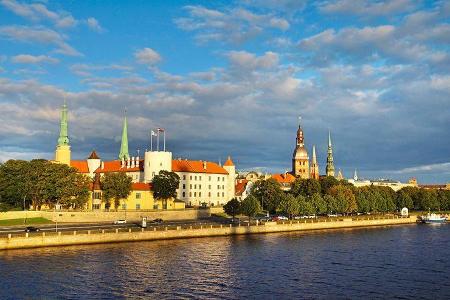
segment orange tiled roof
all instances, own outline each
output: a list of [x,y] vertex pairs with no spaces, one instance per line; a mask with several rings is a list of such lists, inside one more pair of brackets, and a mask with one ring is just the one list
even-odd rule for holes
[[225,161],[224,166],[234,166],[233,160],[232,162],[230,155],[229,157],[228,155],[228,158],[226,162]]
[[235,186],[235,194],[239,196],[244,192],[247,186],[248,182],[248,180],[242,179],[243,180],[239,180],[237,184]]
[[81,161],[71,160],[70,162],[70,166],[76,169],[80,173],[89,173],[89,171],[87,161]]
[[284,173],[280,174],[273,174],[272,177],[274,179],[278,182],[281,183],[292,183],[294,182],[296,178],[290,173]]
[[[198,173],[221,174],[228,174],[228,172],[222,167],[215,163],[211,162],[198,161],[184,160],[172,160],[172,172],[185,172]],[[204,165],[204,164],[206,164],[206,169]]]
[[144,160],[140,160],[139,162],[139,166],[131,168],[127,168],[126,165],[126,160],[125,163],[125,167],[122,168],[122,164],[121,160],[116,160],[112,161],[107,161],[103,162],[104,166],[99,168],[94,172],[98,173],[117,172],[134,172],[143,171],[144,169]]
[[132,183],[132,190],[149,191],[152,189],[152,185],[149,183],[144,183],[141,182],[137,183]]

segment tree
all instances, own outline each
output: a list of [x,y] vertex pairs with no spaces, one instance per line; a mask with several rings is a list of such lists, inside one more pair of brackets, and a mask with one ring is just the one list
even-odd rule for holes
[[332,187],[328,190],[329,194],[333,196],[336,200],[337,208],[336,206],[336,211],[340,213],[352,213],[357,211],[357,205],[356,200],[351,188],[350,188],[346,186],[337,185]]
[[291,189],[291,193],[295,196],[302,195],[306,197],[311,196],[316,193],[320,193],[321,191],[321,186],[319,181],[315,179],[305,179],[297,178],[294,182]]
[[241,204],[241,213],[249,217],[249,222],[251,218],[252,217],[253,217],[260,212],[261,212],[261,206],[258,200],[255,196],[251,195],[250,195],[244,199]]
[[234,221],[235,216],[239,214],[240,214],[241,208],[241,202],[240,202],[235,198],[234,198],[229,201],[223,206],[224,212],[232,217]]
[[29,166],[29,162],[22,160],[9,160],[4,163],[0,165],[0,201],[4,206],[6,208],[11,208],[20,207],[25,209],[26,205],[23,204],[26,200],[28,204],[30,199],[27,199],[27,179],[28,181],[27,175]]
[[323,199],[327,206],[327,212],[331,213],[336,212],[334,213],[338,212],[338,204],[336,198],[331,195],[328,194],[324,195]]
[[358,208],[358,211],[361,212],[366,213],[371,211],[370,198],[370,192],[369,187],[365,186],[357,189],[355,195]]
[[114,199],[114,204],[116,211],[120,204],[120,199],[126,199],[130,195],[132,186],[132,178],[128,176],[123,172],[116,173],[105,173],[102,179],[103,198],[106,203],[104,207],[109,208],[111,204],[110,200]]
[[309,200],[308,202],[305,196],[300,195],[296,197],[299,207],[299,213],[302,215],[310,215],[315,213],[315,209]]
[[159,199],[163,201],[163,207],[167,207],[167,200],[171,198],[176,198],[177,194],[176,190],[178,189],[180,180],[179,176],[175,172],[171,172],[163,170],[161,170],[158,175],[154,176],[152,181],[153,185],[153,195],[155,199]]
[[410,195],[406,190],[402,189],[397,192],[396,203],[397,203],[397,207],[400,211],[403,207],[405,207],[409,209],[413,209],[414,205],[413,201]]
[[326,176],[319,181],[321,186],[321,190],[322,194],[327,194],[329,189],[334,186],[339,185],[339,182],[335,177],[331,176]]
[[326,203],[319,192],[316,192],[318,193],[314,193],[310,198],[310,201],[315,210],[315,213],[320,215],[321,214],[325,214],[327,211],[327,205]]
[[297,215],[299,213],[300,207],[299,203],[295,197],[291,194],[285,194],[280,203],[280,208],[283,213],[288,215],[291,220],[293,215]]
[[279,183],[275,179],[271,178],[266,180],[259,180],[251,187],[250,195],[254,196],[258,200],[261,205],[262,209],[267,209],[270,213],[275,213],[283,196],[283,192]]

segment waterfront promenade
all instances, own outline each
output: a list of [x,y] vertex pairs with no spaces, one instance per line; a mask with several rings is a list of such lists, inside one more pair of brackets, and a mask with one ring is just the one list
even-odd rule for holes
[[298,220],[293,221],[277,222],[268,222],[256,225],[244,224],[236,225],[232,224],[210,225],[169,226],[142,228],[126,228],[122,229],[118,228],[110,230],[96,230],[56,232],[10,234],[6,237],[0,238],[0,250],[43,247],[108,243],[157,240],[222,236],[283,232],[347,228],[381,226],[413,224],[417,222],[417,216],[411,216],[407,218],[403,218],[396,216],[391,216],[387,217],[344,218],[336,219]]

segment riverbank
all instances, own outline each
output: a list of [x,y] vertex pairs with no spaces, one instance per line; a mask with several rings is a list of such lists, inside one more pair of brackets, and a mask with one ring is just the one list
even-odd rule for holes
[[10,235],[0,239],[0,250],[45,247],[75,245],[109,243],[158,240],[188,238],[238,235],[267,233],[329,229],[381,226],[394,225],[414,224],[418,220],[414,215],[407,218],[401,218],[394,216],[386,218],[375,218],[357,219],[345,218],[338,220],[309,220],[280,222],[278,223],[272,222],[256,225],[224,225],[194,226],[152,227],[144,229],[122,229],[94,231],[81,231],[50,233],[46,232],[29,234],[27,233]]

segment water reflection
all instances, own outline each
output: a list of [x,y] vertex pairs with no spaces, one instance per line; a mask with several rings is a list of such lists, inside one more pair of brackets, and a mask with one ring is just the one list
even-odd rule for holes
[[156,298],[165,299],[188,298],[207,299],[272,298],[390,298],[395,297],[416,298],[450,298],[450,292],[446,285],[450,280],[450,263],[448,259],[450,252],[450,226],[413,226],[304,233],[289,233],[133,243],[79,246],[8,251],[0,252],[0,269],[2,273],[0,281],[0,299],[33,298],[98,298],[109,299],[124,298],[143,299]]

